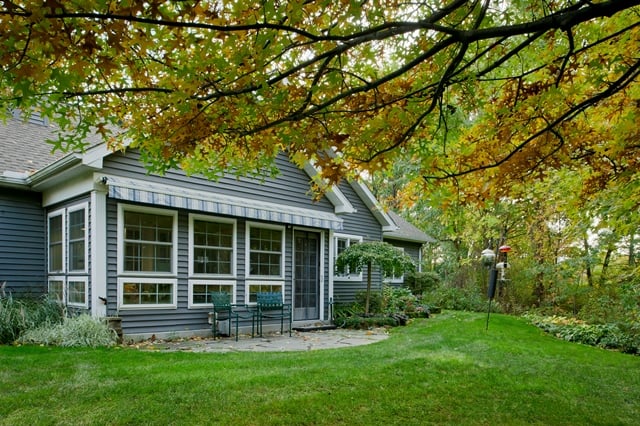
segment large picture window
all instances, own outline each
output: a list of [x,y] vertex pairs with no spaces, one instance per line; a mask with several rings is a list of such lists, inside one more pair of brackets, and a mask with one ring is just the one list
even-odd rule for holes
[[248,229],[247,236],[248,240],[249,276],[254,277],[266,277],[279,278],[283,277],[284,245],[284,228],[280,226],[268,226],[253,224],[248,224]]
[[190,215],[190,274],[198,276],[235,276],[235,247],[236,221],[194,215]]
[[[333,263],[335,266],[337,257],[349,247],[355,244],[362,243],[362,237],[358,236],[335,234],[334,237],[334,261]],[[336,269],[334,272],[334,279],[342,281],[362,281],[362,272],[358,273],[353,273],[347,269],[340,274]]]
[[146,273],[161,274],[175,274],[176,262],[176,224],[177,213],[164,211],[159,209],[141,208],[120,205],[119,230],[121,245],[121,272],[140,274]]

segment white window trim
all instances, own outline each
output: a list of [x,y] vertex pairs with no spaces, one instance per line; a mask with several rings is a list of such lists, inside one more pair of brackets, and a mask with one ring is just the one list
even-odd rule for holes
[[[88,277],[84,277],[68,276],[64,288],[66,293],[65,298],[67,306],[81,308],[88,308],[88,301],[89,297],[88,290]],[[84,303],[73,303],[69,301],[69,282],[84,282],[84,289],[85,299]]]
[[[251,279],[264,280],[281,280],[285,278],[285,260],[286,256],[285,237],[286,233],[285,230],[285,226],[279,225],[267,224],[255,222],[246,222],[245,243],[245,263],[246,277]],[[251,267],[250,262],[251,262],[250,257],[251,252],[250,247],[250,232],[251,228],[258,228],[280,230],[281,232],[281,248],[280,270],[281,274],[277,276],[252,275],[250,271]]]
[[331,269],[334,281],[345,282],[361,282],[363,279],[363,272],[361,271],[357,274],[350,274],[346,276],[342,276],[335,273],[335,266],[336,260],[338,256],[338,250],[337,243],[338,239],[348,239],[349,241],[353,240],[359,243],[363,243],[363,237],[358,235],[334,233],[332,238],[333,250],[333,257],[331,260]]
[[253,285],[258,285],[279,286],[282,288],[281,293],[282,293],[283,303],[285,299],[285,281],[281,280],[269,280],[261,279],[259,280],[247,280],[245,283],[245,303],[250,306],[254,306],[257,304],[254,302],[250,302],[250,287]]
[[[132,276],[127,277],[118,277],[118,284],[117,292],[118,302],[118,310],[158,309],[177,309],[177,288],[178,286],[177,279],[172,279],[148,277]],[[123,302],[123,287],[126,282],[144,283],[163,284],[172,284],[172,294],[173,303],[169,304],[129,304],[125,305]]]
[[[178,212],[174,210],[134,205],[132,204],[118,203],[117,234],[118,259],[117,262],[118,275],[125,275],[128,277],[177,277],[178,219]],[[124,259],[125,255],[124,244],[124,215],[125,211],[129,211],[153,214],[168,216],[172,216],[173,220],[172,233],[172,263],[170,272],[128,271],[124,271]]]
[[236,303],[236,280],[218,280],[196,279],[190,279],[188,283],[188,309],[209,308],[213,306],[209,303],[193,303],[193,289],[194,285],[227,285],[232,287],[232,303]]
[[[188,246],[189,270],[189,276],[201,278],[207,277],[218,278],[236,278],[237,274],[237,221],[234,219],[230,219],[197,214],[189,214],[189,242]],[[193,226],[194,220],[200,220],[209,222],[233,224],[232,259],[231,274],[198,274],[194,272],[193,264],[194,258],[194,237]]]
[[[390,277],[386,276],[383,276],[383,282],[387,283],[396,284],[400,284],[404,283],[404,272],[400,277],[396,277],[394,276]],[[405,251],[404,247],[400,247],[394,246],[394,248],[404,254],[406,252]]]
[[[88,216],[89,204],[85,202],[66,208],[66,224],[69,224],[69,214],[84,209],[84,222],[85,226],[84,237],[84,269],[80,270],[72,270],[69,264],[70,260],[70,256],[67,256],[66,263],[66,267],[69,274],[88,274],[89,254],[89,242],[88,238],[89,234],[89,214]],[[63,251],[67,252],[66,250],[70,242],[70,233],[66,229],[65,247]]]
[[[47,216],[47,270],[49,274],[66,274],[66,269],[67,262],[66,255],[67,236],[66,227],[66,218],[65,209],[63,208],[50,212]],[[62,226],[62,254],[61,252],[62,260],[62,270],[52,270],[51,263],[51,233],[50,222],[51,218],[58,217],[56,216],[60,216],[62,221],[61,228]]]
[[61,299],[57,301],[61,303],[61,304],[65,304],[66,300],[66,277],[63,275],[52,275],[47,277],[47,293],[50,297],[51,292],[51,288],[50,288],[52,280],[53,281],[61,281],[62,283],[62,292]]

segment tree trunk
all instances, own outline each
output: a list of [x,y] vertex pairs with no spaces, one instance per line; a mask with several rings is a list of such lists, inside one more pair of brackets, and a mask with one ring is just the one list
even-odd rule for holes
[[593,278],[591,264],[590,252],[590,248],[587,236],[585,235],[583,238],[583,244],[585,256],[585,265],[587,281],[589,287],[593,287]]
[[605,284],[606,278],[607,273],[613,251],[613,248],[609,247],[606,252],[605,255],[602,266],[602,270],[600,280],[600,284],[601,286]]
[[633,267],[636,265],[635,256],[635,241],[634,236],[635,230],[630,232],[629,239],[628,261],[628,266]]

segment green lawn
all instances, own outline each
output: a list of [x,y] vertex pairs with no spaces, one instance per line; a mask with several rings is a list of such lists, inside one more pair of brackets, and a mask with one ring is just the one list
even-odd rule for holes
[[489,330],[485,332],[485,315],[471,313],[447,312],[432,319],[416,321],[406,327],[394,329],[390,338],[380,343],[345,349],[292,353],[158,353],[119,348],[99,350],[0,346],[0,425],[69,424],[203,424],[416,425],[432,424],[473,425],[531,425],[636,425],[640,416],[640,357],[559,341],[514,317],[492,315]]

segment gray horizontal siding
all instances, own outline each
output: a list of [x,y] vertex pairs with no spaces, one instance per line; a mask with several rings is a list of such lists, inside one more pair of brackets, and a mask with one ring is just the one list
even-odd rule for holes
[[[276,160],[281,173],[276,179],[266,178],[262,181],[248,178],[224,177],[216,182],[193,176],[188,177],[178,171],[171,171],[164,176],[147,175],[136,152],[125,154],[111,154],[105,161],[103,170],[105,174],[149,181],[207,192],[212,191],[222,194],[330,212],[334,211],[333,205],[325,198],[314,202],[309,192],[309,178],[307,174],[290,163],[284,154]],[[107,198],[107,310],[110,315],[119,314],[123,319],[124,334],[140,334],[167,333],[209,329],[207,308],[188,309],[188,210],[178,209],[178,236],[177,309],[123,309],[117,313],[117,208],[119,201]],[[380,224],[348,184],[340,187],[357,210],[357,214],[341,216],[345,225],[344,233],[360,235],[367,241],[380,241],[382,236]],[[245,242],[246,220],[242,218],[235,218],[237,222],[237,259],[236,301],[244,304],[246,275]],[[288,227],[285,234],[285,301],[291,303],[292,293],[293,231]],[[329,232],[325,232],[324,252],[325,278],[329,278]],[[355,292],[367,284],[348,287],[339,290],[352,299]],[[329,288],[325,286],[325,301],[329,299]],[[328,315],[329,305],[325,302],[325,315]],[[245,321],[243,325],[248,326],[251,322]],[[375,278],[380,281],[378,273]]]
[[135,178],[157,183],[174,185],[204,192],[214,192],[220,194],[293,206],[312,209],[331,213],[334,209],[331,203],[325,198],[315,202],[309,192],[310,188],[309,184],[310,180],[307,174],[290,163],[283,153],[278,157],[276,163],[280,173],[276,178],[254,179],[243,177],[225,176],[217,181],[213,181],[197,176],[186,176],[182,171],[170,171],[164,176],[148,175],[140,162],[137,152],[129,152],[125,155],[120,153],[110,155],[105,161],[103,171],[107,174],[111,174],[127,178]]
[[[369,208],[360,198],[350,184],[343,182],[338,186],[357,211],[357,214],[346,215],[342,216],[344,229],[340,233],[352,235],[362,236],[364,242],[377,241],[382,241],[382,230],[381,226]],[[367,273],[366,268],[364,269],[362,281],[343,281],[335,280],[334,285],[334,302],[337,304],[345,304],[354,302],[356,293],[366,290],[367,280]],[[378,267],[374,266],[372,277],[372,290],[381,290],[382,286],[381,274]]]
[[46,288],[45,227],[45,217],[40,194],[4,188],[0,188],[0,281],[7,280],[7,289],[15,296],[26,296],[42,294]]

